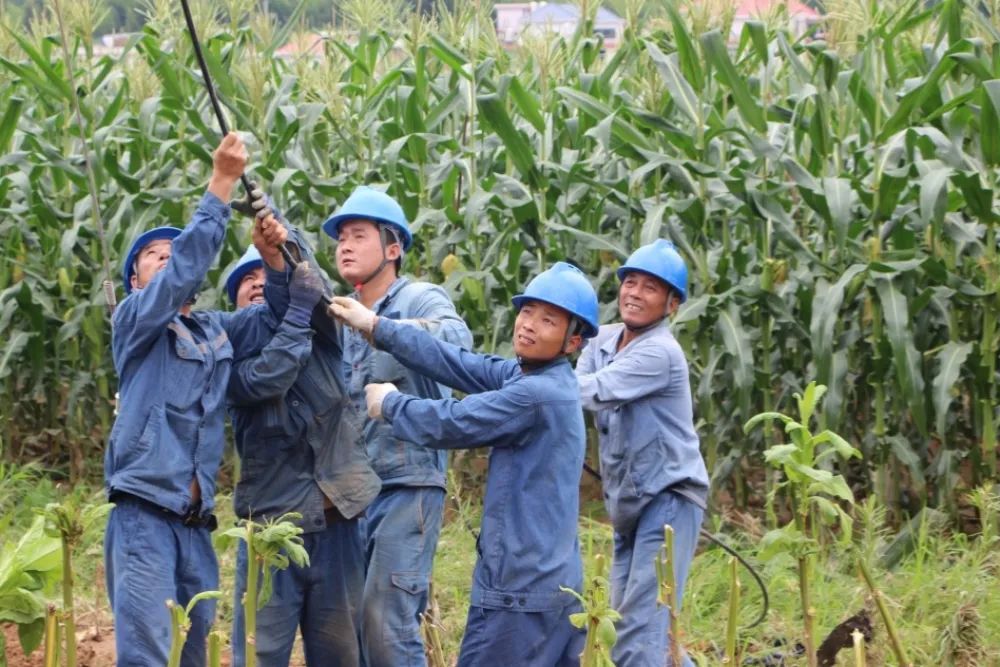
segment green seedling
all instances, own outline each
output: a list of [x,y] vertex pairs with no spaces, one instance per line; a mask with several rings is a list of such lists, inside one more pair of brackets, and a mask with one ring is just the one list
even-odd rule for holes
[[297,513],[287,513],[278,518],[259,523],[249,520],[241,520],[239,525],[222,533],[219,540],[221,547],[225,548],[236,540],[244,540],[247,548],[247,586],[243,600],[247,667],[256,667],[256,614],[270,599],[272,592],[273,571],[286,569],[291,562],[300,567],[308,567],[309,557],[303,546],[302,529],[295,522],[303,518]]
[[166,605],[170,611],[171,619],[171,645],[168,660],[167,667],[180,667],[181,656],[190,628],[190,614],[197,603],[204,600],[221,598],[222,594],[220,591],[203,591],[192,598],[186,606],[182,606],[171,600],[167,600]]
[[221,667],[222,649],[225,639],[224,635],[220,631],[214,630],[208,635],[208,667]]
[[679,602],[676,589],[674,546],[674,532],[672,526],[664,525],[664,543],[662,557],[657,557],[654,563],[656,570],[659,587],[657,603],[668,608],[670,619],[668,630],[669,653],[672,665],[677,666],[681,664],[680,632],[679,621]]
[[777,412],[766,412],[755,415],[742,427],[747,434],[756,426],[766,421],[778,420],[784,424],[784,430],[791,442],[771,446],[764,453],[765,461],[784,475],[772,492],[784,491],[793,512],[793,520],[785,526],[768,532],[762,539],[760,557],[765,560],[779,553],[788,553],[797,560],[801,606],[803,614],[804,643],[809,667],[817,666],[814,622],[815,614],[810,594],[812,558],[819,545],[817,518],[824,523],[839,528],[844,542],[850,542],[852,520],[837,501],[853,506],[854,497],[845,479],[818,466],[833,456],[845,459],[861,457],[861,453],[840,436],[830,430],[824,430],[814,435],[808,428],[826,388],[811,381],[802,395],[796,393],[799,420]]
[[[24,655],[31,654],[41,642],[45,632],[47,602],[45,593],[53,589],[61,574],[60,541],[46,534],[43,517],[35,517],[34,522],[16,544],[5,543],[0,551],[0,623],[12,623],[17,625],[19,638]],[[0,632],[0,648],[6,657],[6,647],[3,643],[4,635]]]
[[69,496],[62,503],[50,503],[37,512],[44,518],[45,533],[49,536],[60,538],[63,571],[62,582],[63,604],[63,634],[65,638],[65,658],[66,667],[76,667],[76,634],[74,592],[75,578],[72,563],[73,552],[79,545],[86,531],[97,523],[105,519],[114,505],[110,503],[101,503],[81,508],[78,500]]
[[60,626],[57,609],[54,604],[48,604],[45,620],[44,659],[44,663],[45,667],[59,667]]
[[581,667],[615,667],[611,657],[611,650],[617,641],[617,631],[614,624],[621,619],[621,615],[611,607],[608,590],[609,584],[605,574],[605,560],[600,556],[595,556],[596,572],[583,596],[570,588],[560,587],[563,591],[571,594],[578,599],[584,611],[571,614],[569,620],[574,627],[586,629],[586,638],[584,650],[581,656]]
[[441,632],[441,615],[433,583],[431,581],[428,592],[428,608],[422,615],[422,629],[428,666],[433,667],[447,667],[448,663],[445,657]]
[[738,575],[739,564],[735,557],[730,557],[729,562],[730,585],[729,606],[727,621],[726,644],[724,664],[733,665],[738,665],[737,644],[739,608],[741,593],[741,586]]

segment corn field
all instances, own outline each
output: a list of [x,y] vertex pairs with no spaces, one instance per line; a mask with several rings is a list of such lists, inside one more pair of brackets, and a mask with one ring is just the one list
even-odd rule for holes
[[[865,458],[841,471],[859,488],[902,511],[926,503],[952,508],[957,491],[996,478],[1000,283],[997,231],[1000,151],[1000,23],[994,3],[831,0],[818,31],[799,40],[787,33],[781,12],[731,31],[732,12],[704,9],[725,2],[625,3],[627,28],[619,49],[606,53],[591,29],[596,3],[583,0],[585,20],[573,38],[528,38],[519,49],[505,50],[494,31],[488,3],[457,3],[453,13],[411,14],[393,0],[340,2],[338,27],[317,45],[318,54],[278,59],[274,51],[287,42],[312,43],[297,22],[277,26],[246,0],[195,3],[199,33],[230,122],[249,137],[253,175],[317,245],[330,275],[333,245],[318,225],[360,183],[383,185],[402,203],[416,234],[404,271],[446,285],[474,332],[478,349],[510,353],[511,297],[537,270],[565,257],[583,267],[600,291],[605,322],[615,318],[616,267],[636,246],[661,237],[673,239],[690,263],[692,296],[672,323],[690,361],[700,433],[714,484],[744,505],[762,471],[761,452],[780,435],[764,429],[745,436],[740,427],[750,416],[780,404],[813,379],[829,387],[824,402],[825,425],[857,444]],[[41,459],[78,477],[95,472],[110,424],[116,383],[109,354],[110,328],[101,287],[107,259],[120,294],[120,260],[134,235],[156,224],[185,224],[207,179],[218,133],[176,2],[149,0],[147,26],[117,55],[96,55],[91,27],[102,12],[97,0],[81,1],[0,31],[0,436],[7,457]],[[198,305],[224,308],[223,276],[249,242],[249,222],[236,221]],[[88,192],[87,149],[100,203],[96,218]],[[59,18],[64,21],[73,77],[64,58]],[[82,129],[73,111],[74,96],[82,107]]]

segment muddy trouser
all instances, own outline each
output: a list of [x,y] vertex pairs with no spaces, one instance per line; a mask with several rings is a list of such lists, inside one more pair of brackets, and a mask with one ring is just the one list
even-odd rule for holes
[[[121,667],[158,667],[167,664],[171,641],[171,623],[167,600],[186,606],[192,597],[203,591],[218,589],[219,582],[217,561],[211,542],[210,529],[203,526],[186,525],[180,518],[141,499],[117,496],[113,499],[116,504],[109,517],[104,544],[107,588],[114,617],[117,664]],[[194,607],[190,616],[191,626],[181,657],[181,667],[203,667],[206,663],[206,639],[215,615],[215,600],[203,600]]]
[[491,609],[475,606],[470,607],[457,667],[508,667],[514,665],[521,665],[533,667],[578,667],[586,636],[583,631],[572,626],[568,619],[570,614],[582,611],[580,604],[575,601],[562,609],[542,612],[523,612]]
[[[310,565],[303,568],[290,564],[286,570],[275,571],[273,575],[273,594],[267,604],[257,613],[256,650],[259,667],[288,667],[297,630],[301,630],[306,663],[311,667],[355,667],[361,662],[358,640],[358,624],[364,576],[362,529],[358,519],[329,521],[325,530],[302,534],[303,545],[309,555]],[[245,542],[241,542],[238,550],[233,628],[233,667],[242,667],[246,662],[244,643],[244,614],[241,602],[246,588],[247,555]]]
[[[633,532],[628,535],[614,534],[614,550],[611,574],[611,606],[622,614],[622,619],[616,624],[618,640],[612,651],[613,660],[618,667],[662,667],[667,664],[669,609],[656,603],[658,587],[654,561],[664,542],[664,525],[671,525],[674,530],[675,576],[678,600],[682,599],[685,584],[697,544],[704,513],[697,505],[670,491],[663,491],[644,508]],[[693,663],[685,654],[682,661],[682,667],[693,667]]]
[[445,496],[445,491],[437,487],[390,486],[384,489],[366,511],[367,541],[367,566],[361,630],[364,664],[368,667],[423,667],[426,663],[421,632],[421,615],[426,609],[434,553],[440,532]]

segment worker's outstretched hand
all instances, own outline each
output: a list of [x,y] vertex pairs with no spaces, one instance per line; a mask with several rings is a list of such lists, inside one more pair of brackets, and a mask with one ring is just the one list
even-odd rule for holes
[[266,217],[258,218],[254,225],[252,236],[254,245],[261,255],[263,261],[271,268],[278,271],[284,271],[285,267],[284,259],[279,249],[287,240],[288,232],[284,225],[270,213]]
[[244,144],[238,133],[230,131],[222,140],[213,154],[213,169],[208,189],[211,192],[224,202],[228,202],[231,196],[233,187],[243,174],[248,160],[248,155]]
[[365,385],[365,392],[368,416],[373,419],[382,419],[382,404],[385,397],[390,393],[398,391],[396,385],[389,383],[374,383]]
[[374,328],[377,318],[374,312],[356,300],[348,297],[333,297],[328,312],[346,325],[370,337]]

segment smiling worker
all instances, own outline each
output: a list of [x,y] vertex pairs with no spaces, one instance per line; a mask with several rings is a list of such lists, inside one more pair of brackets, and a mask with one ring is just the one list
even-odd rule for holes
[[[708,477],[694,425],[688,366],[681,348],[665,322],[687,298],[687,269],[683,259],[669,241],[659,240],[637,249],[618,270],[620,323],[602,326],[594,342],[583,351],[576,368],[584,408],[594,412],[599,435],[601,468],[606,506],[614,527],[614,550],[611,577],[611,605],[622,614],[612,658],[618,667],[663,666],[667,650],[668,609],[656,603],[658,586],[654,564],[664,540],[664,525],[671,525],[675,533],[675,574],[680,599],[695,550],[708,494]],[[694,664],[685,656],[684,667]]]

